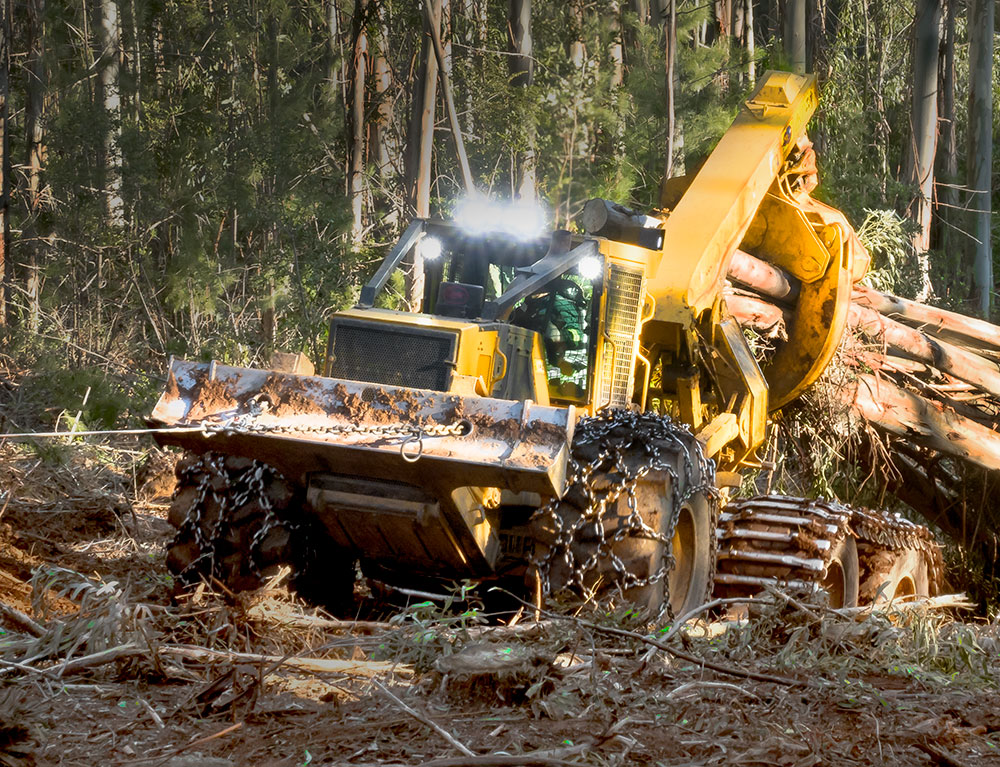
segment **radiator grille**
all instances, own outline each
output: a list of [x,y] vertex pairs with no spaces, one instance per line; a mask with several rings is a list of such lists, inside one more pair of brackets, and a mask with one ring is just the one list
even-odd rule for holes
[[334,323],[332,352],[331,377],[395,386],[402,386],[447,392],[454,356],[455,335],[389,326],[381,323],[361,324]]
[[642,269],[611,263],[609,271],[605,315],[605,327],[607,335],[611,342],[604,345],[601,384],[601,403],[613,408],[627,407],[631,400],[633,387],[634,363],[638,332],[638,327],[644,294],[644,275]]

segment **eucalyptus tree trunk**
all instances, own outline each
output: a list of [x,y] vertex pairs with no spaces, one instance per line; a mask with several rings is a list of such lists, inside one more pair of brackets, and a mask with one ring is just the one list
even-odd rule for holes
[[785,0],[783,24],[783,45],[785,57],[791,70],[802,75],[807,71],[807,0]]
[[995,0],[970,0],[968,14],[970,75],[968,110],[968,132],[967,183],[970,194],[970,231],[974,239],[971,243],[970,253],[973,269],[974,296],[978,310],[983,317],[989,317],[992,306],[993,279],[990,220],[991,216],[992,120],[992,76],[995,12]]
[[117,0],[100,0],[100,14],[99,37],[101,54],[99,64],[102,101],[106,122],[104,137],[104,161],[107,219],[112,226],[119,227],[124,225],[124,205],[122,196],[121,109],[120,84],[120,61],[121,57],[119,19]]
[[41,318],[40,301],[41,280],[40,273],[40,249],[36,226],[37,217],[41,207],[42,171],[44,148],[43,120],[44,92],[45,85],[43,31],[44,0],[30,0],[26,5],[27,15],[27,58],[25,62],[26,86],[25,124],[26,130],[25,159],[27,217],[21,239],[25,244],[27,272],[24,280],[25,296],[27,303],[28,329],[34,332],[39,331]]
[[384,219],[385,223],[392,228],[398,221],[400,212],[395,195],[389,193],[389,189],[395,176],[394,163],[399,154],[398,140],[393,130],[393,105],[392,94],[393,78],[389,60],[389,35],[385,17],[385,5],[379,2],[377,48],[374,60],[374,71],[377,105],[375,121],[372,132],[371,152],[376,158],[379,181],[382,187],[383,199],[388,200],[389,209]]
[[585,44],[583,38],[583,5],[582,0],[571,0],[571,15],[573,27],[573,31],[569,45],[569,55],[570,63],[578,70],[582,69],[584,63],[586,52]]
[[368,54],[367,18],[368,10],[368,0],[357,0],[354,13],[354,37],[352,49],[352,66],[350,116],[350,143],[349,190],[352,212],[351,242],[354,250],[359,251],[363,239],[364,229],[364,196],[365,120],[365,95]]
[[733,0],[715,0],[713,4],[713,12],[715,24],[712,28],[712,34],[707,37],[706,42],[710,44],[716,39],[728,37],[731,30],[732,20]]
[[344,71],[344,58],[342,49],[340,12],[337,0],[326,0],[327,49],[329,64],[328,75],[331,93],[338,94],[346,105],[347,99]]
[[11,164],[9,150],[9,110],[8,106],[10,67],[11,19],[10,0],[0,0],[0,328],[6,327],[7,311],[6,301],[9,278],[7,262],[10,240],[9,213]]
[[27,59],[25,63],[26,81],[26,104],[25,115],[26,137],[26,176],[27,198],[30,217],[36,215],[39,207],[42,185],[41,179],[45,153],[43,120],[44,100],[46,83],[44,53],[43,19],[45,11],[44,0],[28,0],[28,35],[29,39]]
[[937,176],[936,207],[931,223],[937,222],[937,240],[939,249],[946,254],[950,262],[947,274],[948,287],[956,283],[961,270],[961,252],[965,247],[965,242],[957,240],[955,233],[961,230],[963,222],[959,222],[955,213],[959,206],[957,187],[959,183],[955,100],[955,52],[956,16],[960,0],[946,0],[944,34],[940,57],[939,125],[940,129],[939,150],[936,154]]
[[[411,117],[407,142],[407,187],[412,207],[417,217],[429,217],[430,211],[431,169],[438,74],[438,67],[429,27],[425,14],[424,31],[417,74],[412,86]],[[409,268],[406,278],[406,299],[411,309],[418,311],[422,303],[424,291],[424,264],[418,248],[411,251]],[[442,0],[423,0],[431,3],[431,12],[436,24],[440,24]]]
[[673,175],[675,144],[675,90],[674,86],[677,39],[676,28],[676,0],[668,0],[667,15],[665,26],[665,75],[666,97],[667,130],[666,141],[666,156],[663,180],[664,190],[666,183]]
[[755,87],[756,77],[755,51],[756,53],[754,21],[754,8],[753,0],[745,0],[745,44],[747,60],[747,83],[750,88]]
[[737,89],[741,87],[743,81],[744,73],[740,64],[744,61],[745,52],[744,48],[745,42],[745,0],[731,0],[729,11],[730,56],[729,61],[729,85],[731,89]]
[[608,52],[612,67],[611,85],[613,89],[619,87],[624,83],[624,47],[622,33],[620,1],[616,0],[609,0],[607,12],[612,28],[612,37]]
[[[510,55],[508,59],[509,72],[511,85],[518,88],[527,89],[533,82],[533,43],[531,31],[531,0],[509,0],[509,11],[508,20]],[[527,200],[534,200],[536,193],[536,155],[535,151],[536,133],[535,122],[529,110],[524,110],[524,146],[516,158],[517,176],[515,183],[518,197]]]
[[[942,6],[941,0],[918,0],[914,29],[913,66],[913,83],[911,113],[911,137],[906,157],[904,180],[914,189],[915,195],[908,208],[908,216],[917,227],[912,241],[915,250],[919,255],[929,250],[934,178],[934,162],[937,144],[938,114],[938,63],[940,43]],[[928,265],[922,261],[920,300],[925,300],[930,292]]]

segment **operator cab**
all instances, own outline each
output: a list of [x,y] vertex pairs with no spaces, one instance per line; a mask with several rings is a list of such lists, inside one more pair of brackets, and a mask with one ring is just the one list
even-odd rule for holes
[[587,404],[593,384],[603,270],[595,249],[593,254],[574,254],[572,234],[564,231],[554,232],[548,242],[544,239],[525,242],[499,236],[471,236],[456,227],[440,226],[433,229],[418,246],[423,245],[426,274],[424,312],[439,316],[502,322],[537,333],[541,337],[550,401],[570,404]]

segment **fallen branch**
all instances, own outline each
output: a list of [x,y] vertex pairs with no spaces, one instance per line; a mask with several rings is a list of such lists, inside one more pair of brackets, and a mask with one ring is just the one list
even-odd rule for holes
[[0,602],[0,617],[7,619],[16,628],[37,638],[41,637],[46,633],[43,627],[27,615],[12,607]]
[[287,613],[270,607],[265,603],[261,603],[250,608],[247,613],[248,617],[259,620],[267,621],[279,626],[307,629],[311,628],[353,632],[370,632],[391,630],[397,627],[387,622],[375,621],[361,621],[332,619],[306,613]]
[[969,610],[975,609],[977,605],[968,598],[966,594],[960,593],[917,598],[909,601],[898,601],[875,603],[859,607],[841,608],[830,608],[831,612],[841,616],[850,617],[873,612],[909,611],[954,609]]
[[421,714],[407,704],[376,680],[372,680],[378,690],[404,711],[418,721],[432,729],[440,735],[450,744],[466,757],[476,757],[477,755],[445,729],[429,718]]
[[162,653],[183,657],[198,661],[215,660],[230,660],[248,663],[285,665],[297,669],[314,673],[335,673],[359,676],[372,676],[391,673],[407,676],[413,675],[414,671],[412,666],[384,661],[368,661],[314,658],[293,656],[285,658],[275,656],[213,650],[188,646],[172,645],[164,645],[158,650]]
[[115,647],[75,659],[53,666],[42,668],[12,661],[0,660],[0,665],[12,669],[39,675],[59,678],[129,657],[136,657],[146,655],[146,651],[129,644]]
[[918,742],[914,744],[918,749],[931,756],[937,764],[943,765],[946,767],[972,767],[966,762],[961,760],[946,749],[942,747],[927,743]]

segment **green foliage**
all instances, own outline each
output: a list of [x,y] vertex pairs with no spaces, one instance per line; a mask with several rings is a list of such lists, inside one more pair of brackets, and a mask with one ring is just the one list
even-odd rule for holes
[[[23,184],[15,191],[12,318],[31,332],[73,339],[77,346],[117,361],[175,353],[245,363],[260,362],[274,346],[320,354],[330,312],[349,304],[407,218],[406,146],[423,34],[422,7],[406,0],[379,0],[357,24],[347,0],[254,1],[142,0],[119,4],[122,56],[120,117],[105,112],[100,84],[101,61],[95,5],[49,0],[43,20],[47,99],[43,195],[28,202]],[[534,3],[534,81],[526,88],[510,82],[507,7],[502,2],[452,6],[449,41],[452,79],[474,176],[481,188],[500,198],[515,194],[519,153],[534,145],[538,191],[558,226],[570,226],[584,201],[598,195],[647,209],[658,203],[666,143],[665,31],[661,23],[643,24],[623,3]],[[822,164],[820,193],[858,222],[871,210],[902,210],[910,190],[896,182],[909,134],[909,38],[914,5],[846,0],[826,34],[821,108],[811,128]],[[694,171],[732,119],[747,90],[745,54],[722,38],[705,45],[702,31],[714,25],[712,4],[682,0],[677,5],[675,173]],[[347,241],[352,215],[347,183],[353,33],[362,27],[368,36],[365,191],[366,241],[357,249]],[[446,211],[464,191],[448,126],[439,102],[433,169],[434,211]],[[125,215],[121,227],[107,224],[108,130],[117,131]],[[25,135],[25,78],[11,78],[11,135]],[[757,73],[779,61],[780,41],[758,34]],[[906,259],[888,244],[876,259],[881,281]],[[965,47],[957,46],[956,105],[965,104],[967,63]],[[29,42],[27,26],[15,18],[14,49],[18,63]],[[382,54],[389,74],[388,90],[379,89],[373,59]],[[379,165],[376,135],[383,136],[389,164]],[[380,106],[389,106],[389,124],[377,123]],[[958,146],[965,146],[964,120],[958,120]],[[959,13],[958,42],[965,38],[964,17]],[[338,22],[331,38],[331,9]]]
[[905,297],[914,297],[914,290],[920,286],[917,258],[911,239],[916,229],[915,225],[892,210],[866,210],[864,219],[856,233],[872,259],[865,283],[878,290]]

